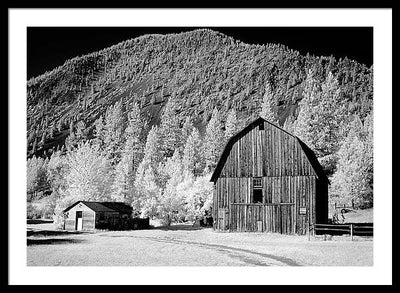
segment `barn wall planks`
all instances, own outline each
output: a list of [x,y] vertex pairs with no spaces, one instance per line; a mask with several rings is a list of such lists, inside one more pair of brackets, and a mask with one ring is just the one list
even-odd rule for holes
[[230,152],[224,164],[220,177],[241,177],[282,176],[305,175],[315,175],[314,171],[306,156],[302,151],[296,137],[264,121],[264,130],[259,130],[259,125],[256,125],[243,135],[239,137],[230,148]]
[[[268,217],[272,215],[274,223],[279,223],[282,221],[283,226],[278,229],[275,225],[273,229],[262,229],[268,231],[272,230],[284,233],[295,233],[303,234],[306,232],[307,220],[308,214],[313,218],[312,222],[315,223],[315,206],[310,204],[315,196],[315,185],[317,180],[315,176],[285,176],[281,177],[262,177],[263,187],[262,191],[263,195],[263,203],[266,207],[277,206],[282,206],[282,209],[270,211],[267,207],[267,211],[256,210],[249,208],[246,209],[242,206],[260,207],[252,202],[252,178],[219,178],[217,182],[217,186],[214,191],[218,196],[218,204],[213,203],[216,210],[220,209],[227,210],[230,214],[225,221],[228,221],[229,230],[234,231],[256,231],[257,224],[254,219],[249,218],[245,219],[245,216],[250,217],[255,213],[260,214],[265,213],[266,217],[259,218],[257,221],[264,221],[261,225],[269,227],[267,221]],[[307,214],[301,214],[300,208],[306,208]],[[296,219],[299,221],[295,229]],[[290,210],[286,210],[289,205],[291,206]],[[283,219],[274,218],[283,216]],[[241,218],[236,219],[237,215]],[[231,226],[229,222],[233,222]]]

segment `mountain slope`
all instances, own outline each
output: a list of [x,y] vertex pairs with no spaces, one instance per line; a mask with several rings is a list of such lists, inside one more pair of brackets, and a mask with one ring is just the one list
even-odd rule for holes
[[185,116],[192,116],[196,124],[201,130],[210,118],[213,107],[219,107],[225,115],[233,106],[242,120],[250,120],[258,114],[266,83],[270,83],[277,101],[277,110],[281,125],[289,115],[297,115],[297,104],[302,98],[302,90],[307,73],[310,68],[321,82],[331,71],[338,80],[341,88],[341,93],[348,102],[349,115],[356,113],[363,119],[371,110],[373,96],[372,85],[373,69],[346,58],[337,60],[333,57],[302,56],[298,52],[281,45],[272,44],[264,45],[248,45],[215,31],[200,29],[185,33],[164,35],[147,35],[126,41],[94,53],[68,60],[61,66],[40,76],[30,79],[27,83],[27,122],[28,156],[35,154],[41,156],[45,151],[62,144],[69,133],[69,124],[84,121],[90,130],[94,121],[111,105],[120,100],[124,103],[138,102],[143,112],[150,119],[150,125],[159,123],[161,110],[167,101],[172,97],[177,100],[177,118],[182,124]]

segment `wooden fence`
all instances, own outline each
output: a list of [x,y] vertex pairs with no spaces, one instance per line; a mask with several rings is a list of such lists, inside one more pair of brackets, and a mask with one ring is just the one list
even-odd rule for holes
[[349,223],[347,224],[314,224],[310,226],[308,230],[309,240],[311,233],[313,236],[318,235],[322,235],[326,234],[333,235],[340,235],[349,234],[353,242],[353,236],[373,236],[373,223]]

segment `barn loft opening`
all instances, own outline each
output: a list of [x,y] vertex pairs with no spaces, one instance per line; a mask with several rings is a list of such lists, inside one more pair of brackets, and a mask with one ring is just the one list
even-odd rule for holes
[[263,203],[263,196],[262,187],[263,189],[262,182],[262,178],[260,177],[256,177],[258,178],[253,178],[253,203]]
[[262,189],[254,189],[253,194],[253,202],[256,203],[262,203],[262,197],[263,199],[262,193]]

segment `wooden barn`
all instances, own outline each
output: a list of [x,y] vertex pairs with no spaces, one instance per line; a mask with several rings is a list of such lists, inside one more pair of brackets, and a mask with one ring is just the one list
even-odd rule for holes
[[211,180],[214,184],[213,207],[214,229],[221,231],[240,231],[273,232],[285,234],[306,234],[308,224],[319,223],[327,223],[328,217],[328,180],[314,153],[300,139],[277,126],[261,118],[258,118],[232,137],[227,144],[212,175]]
[[64,230],[92,231],[96,229],[103,229],[111,227],[117,224],[122,220],[127,220],[132,217],[133,208],[130,206],[120,202],[100,202],[82,201],[78,201],[64,210]]

